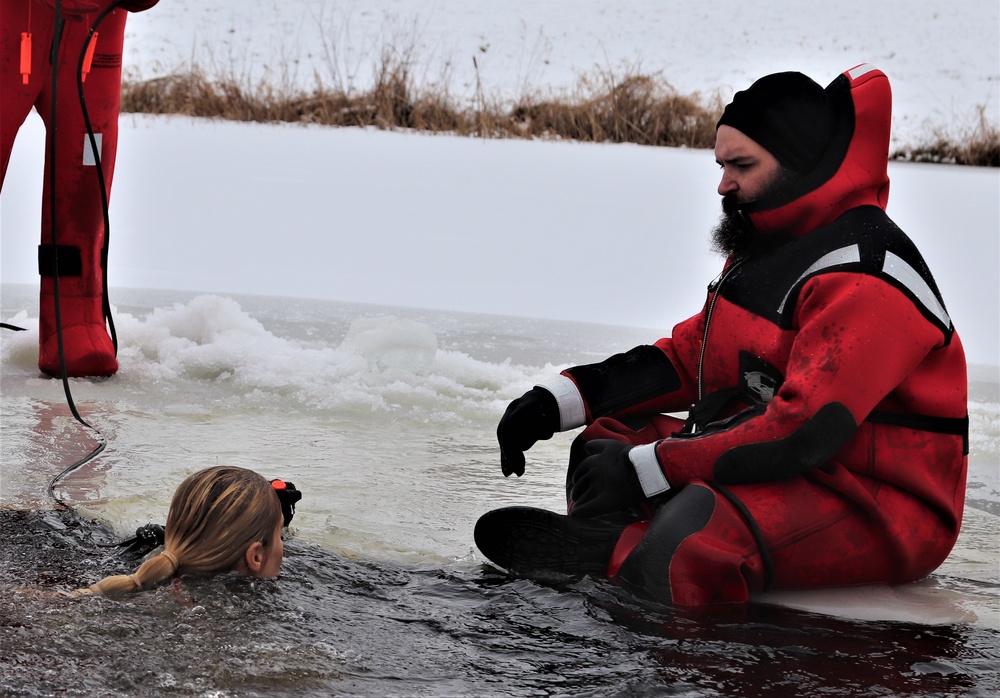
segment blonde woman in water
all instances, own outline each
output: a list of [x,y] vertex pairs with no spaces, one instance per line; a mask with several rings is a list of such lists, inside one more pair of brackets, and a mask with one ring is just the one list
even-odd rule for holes
[[253,577],[266,579],[278,576],[283,556],[282,529],[291,519],[295,503],[301,496],[292,484],[277,480],[269,481],[255,471],[229,466],[207,468],[190,476],[177,488],[172,500],[165,529],[163,551],[147,560],[133,574],[109,576],[86,589],[77,590],[76,595],[102,595],[133,592],[148,589],[182,572],[208,573],[234,571]]

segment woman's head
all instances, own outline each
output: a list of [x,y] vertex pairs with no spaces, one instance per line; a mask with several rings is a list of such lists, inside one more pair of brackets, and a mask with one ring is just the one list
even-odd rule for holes
[[220,466],[201,471],[190,476],[176,490],[170,508],[165,529],[165,549],[173,552],[184,569],[202,572],[218,572],[246,567],[251,576],[259,576],[259,560],[250,558],[250,548],[266,553],[281,545],[280,534],[282,515],[279,498],[268,481],[253,471],[234,467]]
[[174,574],[181,569],[208,573],[234,570],[250,576],[270,578],[278,575],[283,555],[281,532],[283,517],[279,497],[269,482],[255,471],[229,466],[218,466],[194,473],[182,482],[173,496],[165,529],[164,551],[145,562],[134,574],[109,577],[89,588],[95,593],[136,590],[150,587]]

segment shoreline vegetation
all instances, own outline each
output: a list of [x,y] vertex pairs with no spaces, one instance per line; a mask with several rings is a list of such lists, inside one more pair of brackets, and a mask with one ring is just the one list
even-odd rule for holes
[[[527,91],[515,100],[501,100],[487,95],[477,74],[474,96],[465,107],[438,82],[427,88],[417,83],[411,58],[386,52],[373,68],[370,87],[359,89],[351,85],[327,86],[317,77],[315,89],[277,86],[266,80],[255,82],[236,76],[213,76],[197,66],[152,79],[126,78],[122,84],[122,113],[170,114],[251,122],[279,122],[416,131],[486,138],[552,139],[711,149],[714,145],[715,125],[725,105],[721,95],[680,95],[666,80],[631,69],[600,71],[580,78],[574,92],[549,97]],[[938,127],[916,144],[897,146],[889,153],[892,160],[1000,167],[1000,128],[989,120],[986,106],[980,106],[975,124],[959,127]]]

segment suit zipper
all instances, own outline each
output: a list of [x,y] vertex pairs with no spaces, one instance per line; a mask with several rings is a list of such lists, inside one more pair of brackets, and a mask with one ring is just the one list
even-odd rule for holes
[[[706,310],[706,314],[702,345],[699,357],[697,379],[698,390],[697,395],[699,402],[704,398],[704,383],[703,370],[711,321],[714,310],[721,288],[729,277],[741,266],[744,260],[739,260],[709,284],[708,290],[712,295]],[[697,425],[693,426],[697,431]]]

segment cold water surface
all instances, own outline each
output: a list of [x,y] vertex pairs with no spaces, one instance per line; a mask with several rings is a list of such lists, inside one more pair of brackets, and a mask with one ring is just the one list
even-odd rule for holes
[[[598,580],[546,584],[507,577],[485,563],[471,541],[474,521],[485,510],[514,503],[562,509],[563,463],[572,434],[559,436],[532,449],[525,478],[501,477],[495,438],[496,422],[509,400],[566,365],[596,360],[659,336],[654,331],[297,300],[116,292],[121,370],[112,380],[72,380],[73,399],[109,444],[103,454],[56,484],[55,495],[74,504],[77,513],[55,512],[46,490],[55,475],[91,451],[95,440],[70,417],[60,382],[39,377],[34,364],[37,338],[31,289],[3,287],[2,320],[30,327],[29,333],[2,332],[2,463],[0,505],[0,688],[8,695],[540,695],[992,695],[1000,689],[1000,574],[997,568],[999,401],[993,369],[974,373],[969,507],[959,547],[937,574],[915,586],[767,597],[745,608],[692,613],[645,605]],[[290,533],[282,576],[275,582],[252,582],[233,576],[194,578],[122,600],[49,598],[37,592],[85,585],[130,566],[96,543],[113,541],[149,521],[163,522],[174,487],[189,472],[218,463],[242,465],[293,481],[304,493]]]
[[[348,558],[293,539],[280,581],[255,583],[233,576],[193,579],[121,600],[46,600],[24,593],[3,596],[0,630],[5,650],[0,666],[5,695],[191,695],[669,695],[708,696],[781,695],[991,695],[998,685],[997,631],[969,625],[927,626],[901,622],[855,621],[762,605],[695,613],[642,605],[609,585],[587,580],[561,587],[508,579],[481,567],[422,567]],[[0,583],[46,587],[85,576],[117,570],[106,558],[95,555],[92,540],[104,540],[103,533],[66,515],[3,512],[4,552]]]

